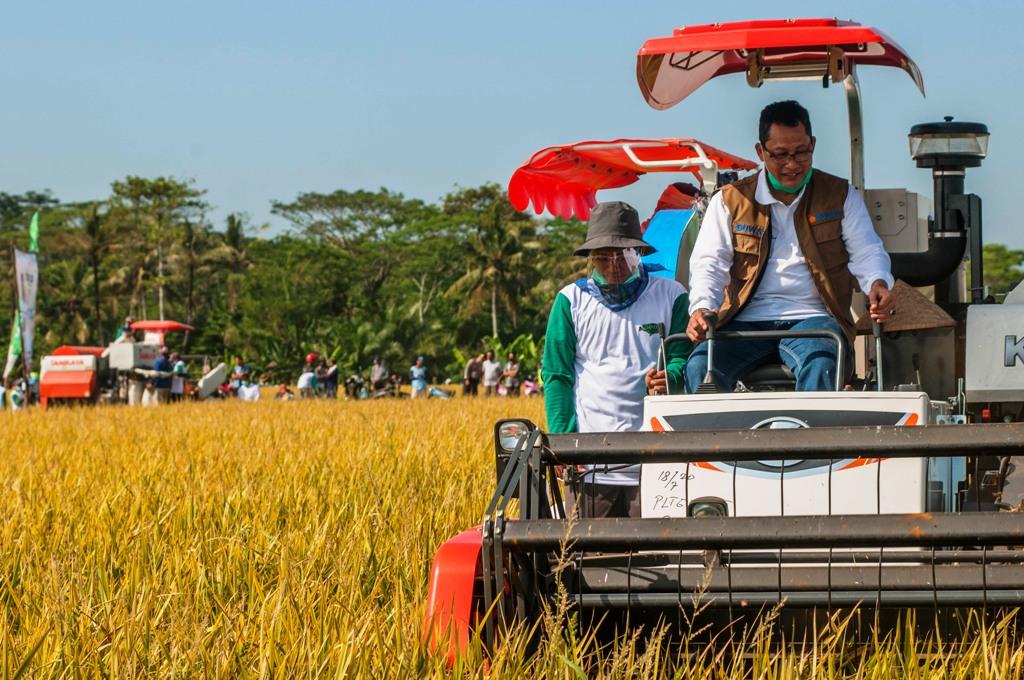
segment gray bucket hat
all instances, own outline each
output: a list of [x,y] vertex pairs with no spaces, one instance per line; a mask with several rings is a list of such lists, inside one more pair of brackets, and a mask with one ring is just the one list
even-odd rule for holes
[[600,203],[591,210],[585,242],[573,252],[576,256],[587,256],[591,250],[602,248],[637,248],[641,254],[653,253],[657,250],[641,238],[640,222],[637,211],[627,203],[617,201]]

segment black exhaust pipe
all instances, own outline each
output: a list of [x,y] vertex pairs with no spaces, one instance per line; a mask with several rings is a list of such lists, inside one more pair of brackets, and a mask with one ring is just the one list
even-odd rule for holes
[[[911,154],[919,168],[932,169],[935,203],[934,218],[929,227],[928,250],[918,253],[894,253],[890,255],[893,275],[916,287],[948,283],[964,259],[970,238],[972,245],[972,286],[982,286],[980,201],[976,197],[964,195],[964,179],[966,167],[979,167],[987,152],[988,131],[984,124],[955,121],[948,115],[942,122],[918,124],[912,127],[909,135]],[[951,294],[955,286],[947,285]],[[938,293],[935,301],[940,302]]]

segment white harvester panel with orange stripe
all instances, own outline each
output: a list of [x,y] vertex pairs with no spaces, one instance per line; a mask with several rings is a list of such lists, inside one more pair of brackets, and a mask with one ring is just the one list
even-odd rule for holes
[[[958,484],[964,477],[964,459],[880,458],[849,457],[844,459],[757,461],[735,463],[653,464],[642,467],[641,490],[644,517],[685,517],[693,502],[706,498],[724,502],[729,516],[753,516],[909,513],[953,510]],[[743,394],[719,394],[648,397],[645,401],[645,430],[665,431],[862,426],[883,425],[911,426],[940,423],[949,412],[946,403],[932,402],[924,392],[837,392],[829,393],[763,392]]]

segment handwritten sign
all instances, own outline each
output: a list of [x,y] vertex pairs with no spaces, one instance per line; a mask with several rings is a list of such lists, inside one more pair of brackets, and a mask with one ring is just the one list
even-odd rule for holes
[[641,510],[643,518],[687,517],[687,491],[688,481],[693,479],[692,472],[688,472],[686,464],[670,463],[666,464],[646,464],[642,466],[641,481]]

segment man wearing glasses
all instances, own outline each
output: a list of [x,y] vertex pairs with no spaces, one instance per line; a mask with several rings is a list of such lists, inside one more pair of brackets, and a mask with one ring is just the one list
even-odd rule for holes
[[[811,167],[815,143],[807,110],[794,100],[772,103],[761,112],[756,151],[764,166],[760,173],[725,187],[711,199],[691,256],[688,336],[697,344],[686,366],[687,389],[693,393],[707,372],[706,312],[718,313],[718,327],[727,330],[833,329],[852,342],[855,324],[850,309],[854,283],[867,292],[870,316],[881,324],[894,312],[890,260],[872,225],[862,197],[847,181]],[[782,361],[795,373],[797,390],[818,391],[835,389],[836,345],[826,339],[807,339],[722,341],[716,343],[713,374],[719,389],[731,390],[739,378],[761,365]]]
[[[683,392],[683,376],[690,342],[672,342],[666,347],[667,370],[655,371],[661,344],[660,332],[683,333],[687,321],[688,300],[682,284],[667,278],[651,277],[639,257],[655,250],[642,239],[637,211],[624,202],[600,203],[591,211],[586,240],[574,253],[588,258],[590,275],[564,287],[557,295],[549,317],[543,360],[544,399],[549,433],[634,431],[641,429],[645,393]],[[583,471],[582,484],[569,491],[581,517],[640,516],[639,466],[590,466]]]

